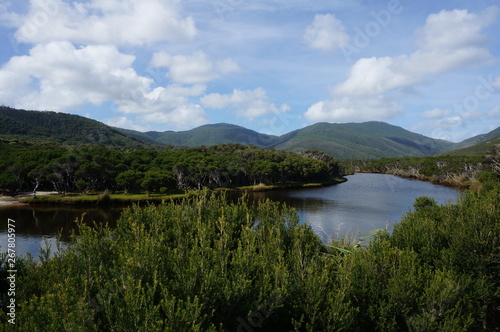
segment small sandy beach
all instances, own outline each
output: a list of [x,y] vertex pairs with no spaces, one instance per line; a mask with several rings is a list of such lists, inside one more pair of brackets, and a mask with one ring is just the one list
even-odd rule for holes
[[[22,202],[22,198],[34,196],[32,192],[23,192],[18,195],[14,196],[0,196],[0,206],[11,205],[26,204]],[[37,192],[37,196],[49,195],[53,195],[58,194],[57,192],[53,191],[39,191],[41,192]]]

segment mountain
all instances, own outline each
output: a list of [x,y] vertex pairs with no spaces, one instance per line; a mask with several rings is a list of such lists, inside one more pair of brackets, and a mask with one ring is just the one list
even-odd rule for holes
[[[494,145],[500,145],[500,135],[484,140],[480,141],[482,142],[467,147],[445,152],[439,155],[462,156],[481,156],[487,154],[490,147]],[[500,127],[494,131],[499,131]],[[463,142],[456,144],[462,145]],[[469,139],[470,140],[473,138]]]
[[494,138],[498,136],[500,136],[500,127],[497,128],[488,133],[475,136],[458,143],[455,144],[454,149],[460,149],[469,147]]
[[137,133],[135,134],[131,131],[121,131],[128,134],[144,140],[146,135],[148,140],[164,145],[174,145],[186,147],[232,143],[251,144],[261,147],[279,149],[298,152],[310,149],[317,149],[325,152],[339,159],[375,159],[383,157],[418,156],[429,155],[452,149],[454,143],[434,139],[408,131],[402,128],[382,122],[366,122],[364,123],[347,123],[341,124],[319,123],[279,136],[266,135],[239,126],[228,124],[216,124],[206,125],[186,131],[175,132],[169,131],[161,133],[157,132]]
[[281,142],[279,137],[270,135],[262,134],[257,132],[240,126],[224,123],[204,125],[190,130],[177,132],[173,131],[159,132],[154,131],[145,133],[135,132],[128,130],[121,130],[122,132],[140,139],[148,141],[151,140],[157,144],[168,145],[172,145],[186,147],[195,147],[203,145],[207,146],[220,144],[237,143],[248,145],[249,144],[255,145],[261,147],[266,147]]
[[[205,125],[187,131],[143,132],[110,127],[98,121],[75,115],[61,113],[18,110],[3,106],[0,109],[0,137],[8,139],[22,139],[34,141],[49,141],[72,145],[87,144],[134,147],[153,145],[170,145],[188,147],[206,146],[231,143],[250,144],[266,148],[272,148],[298,152],[310,149],[318,149],[341,160],[364,159],[376,159],[385,157],[424,156],[446,152],[480,143],[488,144],[494,137],[500,135],[500,128],[483,135],[476,136],[459,143],[455,143],[427,137],[384,122],[346,123],[341,124],[329,123],[319,123],[278,136],[263,134],[240,126],[224,123]],[[481,145],[478,149],[486,150]]]
[[98,121],[90,119],[80,116],[61,113],[42,111],[30,111],[14,109],[9,107],[0,106],[0,137],[8,139],[18,139],[34,141],[48,141],[70,145],[91,144],[97,145],[138,147],[147,145],[145,142],[131,136],[126,135],[119,131]]
[[274,148],[292,151],[299,151],[309,149],[318,149],[343,160],[352,159],[376,159],[384,157],[417,156],[429,155],[452,149],[454,143],[442,140],[434,139],[408,131],[400,127],[381,122],[373,122],[336,124],[328,123],[318,123],[289,133],[281,137],[283,142],[273,146]]

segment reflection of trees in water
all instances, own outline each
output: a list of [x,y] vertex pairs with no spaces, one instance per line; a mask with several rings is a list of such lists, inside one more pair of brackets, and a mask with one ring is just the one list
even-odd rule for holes
[[278,191],[274,192],[257,192],[249,194],[249,198],[255,201],[263,201],[268,198],[273,201],[284,203],[291,207],[295,208],[299,210],[310,212],[319,212],[324,211],[324,208],[328,206],[330,207],[335,205],[337,203],[332,200],[326,200],[323,198],[312,197],[296,196],[291,195],[292,192],[282,191]]
[[[9,218],[16,220],[16,224],[18,233],[27,236],[40,235],[57,235],[61,232],[61,239],[65,241],[69,240],[69,236],[73,231],[77,231],[77,227],[75,220],[83,218],[83,221],[88,225],[108,223],[111,227],[115,227],[117,219],[120,217],[123,208],[93,208],[89,209],[81,208],[62,207],[18,206],[12,207],[3,207],[0,211],[0,218],[4,219]],[[0,231],[4,231],[6,226],[1,224]]]

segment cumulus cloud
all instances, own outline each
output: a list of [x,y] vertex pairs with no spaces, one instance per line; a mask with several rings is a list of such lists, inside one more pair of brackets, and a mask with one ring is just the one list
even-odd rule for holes
[[305,30],[304,37],[305,42],[312,48],[327,52],[342,47],[349,42],[349,37],[345,30],[345,28],[341,21],[332,14],[317,14],[313,21]]
[[136,57],[120,53],[115,46],[90,46],[75,48],[70,42],[52,42],[47,44],[40,44],[31,49],[29,55],[12,57],[0,70],[0,99],[17,107],[33,109],[47,109],[59,111],[71,108],[77,108],[87,103],[98,105],[109,100],[123,100],[123,92],[139,90],[145,92],[153,80],[140,76],[130,67]]
[[317,122],[322,121],[340,122],[357,121],[370,121],[391,118],[401,113],[402,109],[393,101],[387,99],[382,96],[368,97],[361,98],[357,97],[355,98],[347,96],[341,98],[329,101],[321,101],[313,105],[306,111],[305,116],[309,121]]
[[446,115],[450,113],[450,110],[448,109],[435,108],[433,109],[427,110],[421,113],[420,116],[421,117],[427,119],[433,119],[442,118]]
[[145,114],[140,117],[142,121],[149,122],[171,124],[175,124],[176,128],[181,130],[190,128],[198,126],[209,123],[209,118],[204,111],[200,105],[194,104],[186,104],[176,108],[171,112],[157,112]]
[[486,47],[487,40],[481,33],[482,29],[491,24],[497,12],[496,6],[483,14],[476,14],[463,10],[442,11],[436,14],[429,15],[425,24],[417,33],[417,42],[418,48],[414,53],[392,57],[376,57],[359,59],[351,68],[347,79],[332,88],[332,101],[321,102],[311,106],[305,114],[306,118],[311,121],[336,121],[378,119],[387,119],[399,113],[399,109],[394,101],[390,102],[388,95],[398,89],[409,88],[427,81],[430,77],[454,70],[472,64],[481,64],[494,59]]
[[353,95],[382,94],[400,88],[411,86],[425,81],[429,75],[437,75],[474,63],[480,63],[494,59],[484,44],[485,38],[480,31],[491,23],[490,14],[477,15],[464,10],[452,10],[430,15],[424,27],[419,30],[417,44],[421,47],[412,54],[393,57],[382,57],[362,58],[353,65],[347,80],[335,87],[335,93]]
[[156,68],[167,67],[169,68],[169,76],[173,82],[190,84],[205,83],[214,80],[220,77],[220,74],[226,74],[238,71],[239,67],[232,59],[228,58],[219,62],[215,62],[205,53],[201,51],[198,51],[191,55],[170,55],[165,52],[158,52],[154,54],[151,62],[151,66]]
[[270,114],[281,114],[290,110],[290,106],[283,104],[279,107],[270,102],[265,90],[261,88],[257,88],[253,90],[244,90],[234,89],[232,94],[221,94],[215,93],[209,94],[201,98],[201,104],[205,107],[217,109],[221,109],[230,108],[234,109],[239,116],[244,117],[250,120],[263,115]]
[[129,117],[123,116],[119,116],[107,120],[106,123],[107,125],[119,128],[129,129],[144,132],[149,130],[149,127],[143,126],[137,123],[137,121],[133,121],[128,118]]
[[48,0],[42,1],[30,0],[28,13],[22,17],[10,15],[9,23],[18,27],[16,37],[19,41],[29,43],[41,43],[64,40],[79,44],[115,44],[138,45],[167,40],[179,41],[192,39],[197,31],[192,17],[182,17],[176,5],[177,1],[145,0],[92,0],[85,2],[70,2],[59,0]]
[[186,115],[191,111],[193,118],[204,122],[207,118],[199,106],[192,105],[189,99],[203,94],[206,89],[205,85],[199,84],[187,86],[172,84],[165,87],[152,88],[154,81],[150,78],[139,75],[132,67],[135,57],[121,53],[115,46],[105,45],[92,45],[76,48],[69,42],[53,42],[37,45],[31,49],[29,55],[12,57],[0,70],[0,101],[18,108],[64,111],[81,107],[87,104],[99,105],[109,101],[114,102],[121,113],[144,115],[153,112],[157,118],[154,122],[163,122],[169,120],[171,124],[179,128],[184,128]]

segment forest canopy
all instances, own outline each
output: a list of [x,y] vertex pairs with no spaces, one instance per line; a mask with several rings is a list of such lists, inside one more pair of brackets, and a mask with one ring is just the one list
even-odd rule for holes
[[107,190],[119,190],[127,192],[152,192],[223,187],[294,182],[324,181],[341,175],[345,172],[339,162],[332,157],[313,149],[300,154],[276,150],[272,150],[238,144],[230,144],[193,148],[160,147],[156,148],[117,148],[94,146],[65,146],[55,144],[0,140],[0,148],[2,157],[0,161],[0,188],[5,193],[14,193],[23,191],[54,190],[61,193],[70,192],[93,192]]

